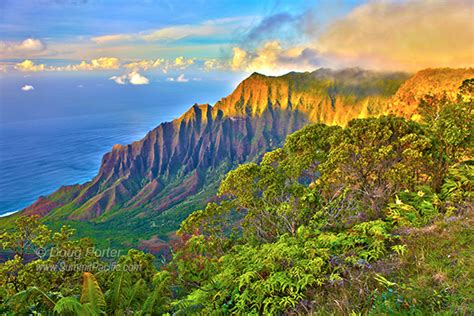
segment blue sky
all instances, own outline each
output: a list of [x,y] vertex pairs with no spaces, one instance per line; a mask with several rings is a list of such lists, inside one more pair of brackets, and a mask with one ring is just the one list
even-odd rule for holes
[[[134,59],[163,57],[168,58],[180,56],[207,58],[221,58],[232,54],[231,47],[245,41],[247,34],[265,19],[274,15],[283,15],[296,18],[311,9],[319,28],[329,20],[347,13],[361,1],[321,1],[317,2],[299,1],[173,1],[151,0],[128,1],[70,0],[45,0],[19,1],[7,0],[1,3],[3,13],[0,16],[0,32],[4,42],[20,42],[28,38],[41,40],[45,47],[50,47],[50,52],[36,55],[37,59],[76,60],[103,57],[102,54],[113,52],[117,57]],[[199,28],[203,24],[213,24],[222,31],[206,34],[163,39],[145,42],[136,40],[95,45],[93,39],[98,37],[117,34],[144,34],[165,28],[181,27],[183,31]],[[19,60],[26,56],[7,55],[5,60]],[[291,36],[297,40],[303,40],[304,34],[292,32]],[[132,44],[135,48],[129,49]]]
[[141,73],[157,68],[164,73],[172,70],[178,73],[205,71],[263,72],[269,74],[278,74],[293,70],[301,71],[324,67],[361,67],[375,69],[415,70],[427,67],[466,67],[472,65],[474,36],[473,5],[470,0],[395,0],[373,1],[224,1],[116,0],[35,0],[27,1],[5,0],[0,3],[0,70],[25,72],[122,70],[121,75],[128,75],[132,72]]
[[4,0],[0,5],[2,10],[1,19],[1,32],[4,39],[16,40],[29,37],[40,38],[48,38],[52,40],[67,40],[73,37],[106,35],[114,33],[135,32],[183,24],[194,24],[208,20],[235,17],[248,16],[255,16],[255,22],[266,16],[281,12],[286,12],[292,14],[298,14],[310,8],[322,8],[320,18],[323,19],[327,13],[340,14],[360,3],[360,1],[257,1],[178,1],[144,0],[132,1],[120,0],[116,1],[80,0],[38,0],[26,1]]

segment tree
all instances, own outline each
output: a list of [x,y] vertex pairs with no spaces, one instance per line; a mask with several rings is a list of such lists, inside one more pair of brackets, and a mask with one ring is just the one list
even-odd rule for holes
[[424,174],[430,146],[430,141],[424,134],[421,127],[417,123],[393,116],[387,116],[379,118],[359,119],[351,121],[346,129],[335,138],[326,160],[320,167],[322,177],[316,182],[322,190],[325,201],[330,201],[344,194],[346,199],[357,201],[361,211],[374,220],[379,217],[384,205],[400,190],[413,188],[416,184],[424,182],[426,178]]
[[469,157],[472,157],[473,139],[474,106],[474,97],[473,93],[474,79],[469,79],[464,81],[459,90],[457,102],[452,102],[445,96],[438,97],[432,96],[426,96],[421,102],[419,108],[422,115],[422,121],[426,128],[433,144],[432,149],[432,185],[437,192],[441,186],[450,166],[465,160]]
[[318,197],[319,193],[310,186],[320,175],[319,167],[326,159],[330,146],[330,140],[341,131],[339,127],[331,127],[321,124],[315,124],[306,127],[288,137],[283,148],[265,154],[260,165],[253,163],[244,164],[229,173],[221,184],[218,194],[231,202],[232,207],[245,214],[242,226],[245,227],[246,237],[258,242],[275,240],[279,235],[287,233],[294,235],[299,226],[309,222],[316,209],[320,207]]
[[45,246],[51,239],[51,230],[48,229],[47,226],[41,223],[37,214],[32,216],[20,216],[15,222],[15,230],[11,232],[6,232],[0,235],[0,243],[2,244],[2,248],[15,251],[13,252],[24,260],[26,254],[34,254],[37,249]]

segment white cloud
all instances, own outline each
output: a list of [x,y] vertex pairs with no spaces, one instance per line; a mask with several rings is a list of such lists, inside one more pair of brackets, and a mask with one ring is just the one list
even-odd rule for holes
[[186,78],[185,78],[184,74],[182,74],[178,76],[176,80],[178,82],[187,82],[190,80]]
[[34,87],[31,85],[24,85],[21,89],[21,90],[26,91],[30,91],[34,90]]
[[133,85],[144,85],[149,84],[149,79],[146,77],[135,71],[125,75],[117,76],[113,76],[108,79],[112,80],[118,84],[123,85],[129,83]]
[[137,72],[133,72],[128,75],[129,81],[132,85],[144,85],[149,84],[149,79],[142,75]]
[[125,85],[127,82],[126,83],[127,77],[126,75],[122,75],[120,76],[113,76],[108,79],[112,80],[118,84],[123,85]]
[[186,78],[184,74],[181,74],[175,78],[173,77],[169,77],[165,80],[172,82],[178,82],[182,83],[190,81],[188,80],[190,79]]
[[14,41],[0,41],[0,58],[17,57],[27,57],[36,55],[46,50],[46,44],[38,39],[28,38],[20,42]]

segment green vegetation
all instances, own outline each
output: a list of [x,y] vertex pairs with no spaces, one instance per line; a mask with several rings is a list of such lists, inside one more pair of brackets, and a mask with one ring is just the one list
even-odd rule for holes
[[[73,229],[64,226],[54,234],[34,217],[18,219],[15,231],[4,233],[1,238],[2,246],[15,256],[0,265],[1,273],[0,311],[7,314],[50,313],[77,315],[159,315],[166,314],[231,315],[335,314],[358,315],[466,315],[474,312],[473,273],[473,191],[474,169],[472,162],[473,81],[464,81],[457,103],[448,102],[445,98],[426,98],[422,103],[422,119],[419,123],[394,116],[353,120],[344,128],[320,124],[310,125],[289,136],[283,147],[265,154],[260,163],[246,163],[229,172],[220,185],[218,196],[202,210],[196,211],[183,221],[173,244],[173,258],[156,269],[153,255],[134,250],[116,258],[104,258],[89,250],[92,245],[89,239],[71,239]],[[67,267],[74,264],[90,266],[86,271],[63,269],[46,272],[45,265]],[[77,256],[38,256],[38,249],[53,249],[57,252],[81,254]],[[113,262],[117,263],[113,270],[102,267]]]

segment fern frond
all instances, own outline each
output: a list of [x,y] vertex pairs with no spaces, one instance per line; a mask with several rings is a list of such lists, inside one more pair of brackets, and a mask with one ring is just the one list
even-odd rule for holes
[[141,279],[140,280],[136,282],[128,293],[128,301],[126,305],[127,308],[140,305],[145,301],[149,294],[149,290],[145,280]]
[[114,274],[113,282],[112,282],[110,290],[107,294],[108,302],[110,307],[114,310],[116,310],[123,306],[127,301],[127,291],[131,288],[131,283],[130,274],[126,273],[122,270]]
[[35,299],[41,300],[44,304],[50,308],[52,308],[55,306],[55,302],[45,293],[37,287],[29,287],[28,289],[19,292],[8,299],[8,304],[13,305],[15,310],[19,307],[23,307],[29,305],[33,303]]
[[83,273],[83,286],[81,298],[80,300],[82,304],[87,305],[96,313],[101,313],[106,306],[106,302],[104,296],[96,279],[93,274],[87,272]]
[[83,306],[76,298],[72,297],[62,297],[56,304],[54,308],[54,312],[59,314],[60,315],[83,315],[85,314],[85,310]]

